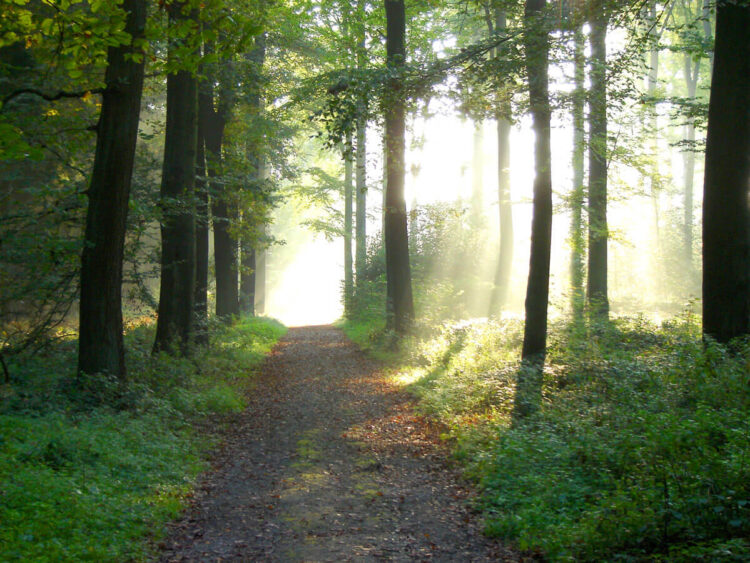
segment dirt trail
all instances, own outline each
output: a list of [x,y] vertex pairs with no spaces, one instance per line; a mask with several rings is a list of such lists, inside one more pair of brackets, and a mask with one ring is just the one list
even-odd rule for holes
[[455,471],[446,464],[445,453],[423,421],[412,413],[408,397],[388,383],[376,364],[369,360],[336,329],[324,326],[291,329],[268,359],[257,381],[251,404],[233,428],[211,474],[207,476],[189,513],[175,527],[163,550],[162,561],[482,561],[517,560],[511,552],[481,536],[476,517],[466,508],[467,491],[458,484]]

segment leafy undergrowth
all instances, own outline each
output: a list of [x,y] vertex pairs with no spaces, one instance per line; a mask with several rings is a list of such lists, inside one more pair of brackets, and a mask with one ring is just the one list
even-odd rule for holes
[[53,353],[26,358],[9,366],[14,376],[11,383],[0,388],[0,561],[101,561],[145,559],[165,522],[178,516],[192,490],[193,479],[204,468],[207,449],[214,439],[206,429],[219,427],[221,416],[243,409],[254,370],[285,330],[277,321],[253,318],[240,320],[231,327],[217,327],[209,352],[201,352],[189,360],[162,355],[152,358],[153,326],[137,325],[126,334],[129,382],[123,386],[98,374],[83,380],[68,376],[75,361],[75,341],[66,343]]
[[736,561],[750,559],[750,353],[750,345],[740,343],[733,354],[720,345],[702,345],[695,320],[687,317],[656,327],[639,318],[619,319],[604,327],[553,325],[540,410],[523,423],[512,425],[511,416],[523,324],[514,321],[449,324],[430,337],[410,345],[411,359],[399,375],[421,400],[422,409],[447,425],[457,456],[480,487],[487,532],[552,560],[613,560]]

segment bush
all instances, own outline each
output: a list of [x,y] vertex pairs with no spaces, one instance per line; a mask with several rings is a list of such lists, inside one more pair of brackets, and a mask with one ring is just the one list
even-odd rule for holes
[[413,348],[407,375],[423,409],[447,425],[459,459],[480,486],[487,533],[516,542],[520,548],[540,552],[552,560],[746,560],[750,555],[750,441],[750,345],[739,343],[732,354],[724,346],[701,344],[693,319],[685,317],[656,328],[642,318],[622,319],[601,327],[558,324],[552,327],[541,409],[522,424],[511,422],[521,331],[521,323],[449,324]]
[[24,561],[136,560],[147,557],[149,542],[158,538],[163,523],[178,516],[192,488],[193,479],[205,466],[207,449],[215,439],[195,433],[192,423],[242,410],[254,371],[284,330],[277,322],[262,319],[243,319],[232,326],[218,329],[210,352],[205,350],[192,359],[150,356],[153,328],[142,324],[127,334],[129,379],[127,385],[100,376],[66,377],[65,372],[73,365],[75,342],[68,342],[52,354],[24,358],[10,367],[16,376],[13,384],[2,388],[3,400],[0,410],[0,559]]

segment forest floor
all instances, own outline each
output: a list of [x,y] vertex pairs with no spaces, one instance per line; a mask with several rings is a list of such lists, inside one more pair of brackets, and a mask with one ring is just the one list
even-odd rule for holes
[[478,515],[469,508],[471,493],[447,458],[447,449],[440,443],[438,430],[414,413],[410,396],[390,382],[380,366],[368,358],[338,330],[330,326],[291,328],[268,358],[254,386],[249,406],[226,431],[224,446],[215,458],[213,470],[205,476],[184,518],[175,524],[162,548],[161,561],[519,561],[519,555],[482,535]]

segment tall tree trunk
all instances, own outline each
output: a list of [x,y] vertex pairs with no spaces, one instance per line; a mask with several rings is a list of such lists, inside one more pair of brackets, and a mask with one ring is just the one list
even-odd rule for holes
[[[511,124],[509,120],[512,111],[509,102],[500,105],[496,113],[497,127],[499,227],[500,242],[498,262],[495,274],[494,286],[490,301],[489,316],[493,316],[506,306],[508,298],[514,246],[512,209],[510,193],[510,140]],[[496,4],[495,9],[495,22],[494,28],[497,34],[506,32],[506,13]]]
[[725,343],[736,337],[750,333],[750,213],[748,209],[748,188],[750,184],[750,90],[747,85],[747,78],[750,74],[750,5],[721,0],[717,4],[716,40],[709,107],[705,168],[703,222],[703,332],[718,341]]
[[404,94],[399,73],[405,63],[405,11],[404,0],[385,0],[387,31],[386,45],[388,66],[396,72],[389,84],[385,114],[387,156],[386,160],[387,172],[385,223],[385,237],[387,292],[388,303],[387,310],[388,326],[400,335],[406,334],[412,324],[414,315],[408,242],[407,216],[404,195],[405,165],[405,105]]
[[[684,198],[683,243],[684,263],[689,272],[693,272],[693,208],[694,190],[695,156],[694,146],[695,136],[695,126],[693,118],[689,117],[685,126],[685,139],[688,145],[687,150],[683,152]],[[686,53],[683,59],[683,68],[686,82],[688,99],[695,100],[700,68],[700,58],[693,61],[691,56]]]
[[356,228],[355,232],[356,262],[356,270],[357,278],[361,279],[366,262],[367,228],[366,230],[367,212],[366,155],[366,133],[367,121],[365,116],[359,116],[357,120],[356,153]]
[[210,76],[202,85],[199,95],[199,105],[200,117],[205,137],[206,161],[212,197],[211,206],[214,234],[214,251],[216,286],[216,315],[221,318],[228,319],[239,313],[238,272],[237,268],[236,243],[230,233],[231,222],[236,218],[234,210],[230,210],[225,182],[222,176],[222,151],[225,125],[227,120],[227,109],[220,99],[217,110],[215,109],[213,80]]
[[525,306],[526,315],[522,353],[522,359],[525,369],[520,369],[514,406],[514,418],[523,418],[539,406],[541,395],[541,372],[546,353],[547,323],[552,224],[551,115],[549,100],[548,69],[549,35],[542,17],[547,0],[527,0],[525,8],[525,52],[529,86],[530,107],[535,135],[535,170],[530,265]]
[[530,266],[525,305],[526,313],[522,358],[533,363],[543,364],[546,349],[547,317],[551,243],[552,204],[551,149],[550,143],[551,127],[550,123],[551,117],[548,88],[548,54],[549,46],[548,31],[540,29],[540,19],[546,4],[546,0],[527,0],[525,11],[525,39],[526,63],[529,80],[530,107],[535,135],[535,171]]
[[662,246],[660,210],[661,184],[659,142],[659,125],[655,99],[658,81],[659,61],[659,43],[662,30],[657,29],[656,0],[649,0],[647,22],[650,27],[648,32],[650,41],[647,82],[647,93],[651,103],[647,108],[647,120],[651,150],[651,167],[649,185],[652,208],[653,230],[656,250],[653,267],[655,274],[657,295],[664,297],[664,254]]
[[574,33],[574,76],[575,88],[573,94],[572,118],[573,122],[573,153],[572,157],[573,175],[573,185],[570,199],[571,217],[570,239],[571,253],[570,273],[571,281],[571,303],[574,320],[581,320],[583,316],[585,294],[584,289],[584,258],[586,249],[583,216],[583,207],[585,198],[584,177],[585,130],[584,122],[585,98],[585,41],[582,29],[578,28]]
[[607,320],[609,311],[607,276],[608,268],[607,181],[607,132],[606,79],[606,38],[607,18],[601,12],[593,14],[590,20],[591,69],[589,166],[589,250],[588,273],[588,301],[593,317],[602,320]]
[[343,151],[343,156],[345,164],[344,193],[344,266],[345,271],[344,276],[344,302],[345,316],[350,317],[352,313],[353,281],[352,229],[353,209],[353,167],[351,151],[352,149],[352,135],[350,131],[346,137],[346,145]]
[[383,152],[382,157],[382,199],[381,222],[381,230],[384,241],[385,234],[386,206],[387,184],[388,177],[387,160],[388,149],[385,129],[383,129],[382,136],[382,148]]
[[[257,248],[255,255],[255,310],[257,315],[264,315],[266,312],[266,279],[267,251],[265,248]],[[261,237],[265,237],[267,230],[266,224],[260,226],[260,230]]]
[[241,251],[240,299],[241,312],[251,316],[255,316],[255,296],[256,274],[256,250],[254,246],[243,241]]
[[470,222],[474,228],[478,228],[481,223],[483,208],[483,184],[484,180],[483,176],[484,162],[483,154],[484,150],[484,141],[483,120],[476,120],[474,123],[472,155],[472,187],[470,207]]
[[[259,243],[256,236],[251,237],[246,234],[240,240],[240,277],[239,298],[241,312],[254,316],[256,312],[256,290],[257,248]],[[249,104],[252,109],[254,117],[259,118],[263,112],[262,72],[266,54],[266,32],[256,35],[253,49],[248,53],[247,58],[253,65],[253,70],[256,81],[253,85],[249,99]],[[257,192],[261,190],[264,177],[262,138],[249,143],[246,152],[246,157],[250,165],[254,168],[251,183],[246,189]]]
[[[359,105],[356,126],[356,196],[355,267],[357,279],[361,279],[366,263],[367,231],[366,227],[367,217],[367,186],[366,169],[367,147],[367,100],[363,98],[359,101]],[[358,0],[356,15],[357,37],[357,68],[361,71],[365,70],[367,60],[365,26],[365,0]]]
[[[194,183],[197,140],[197,81],[190,71],[182,70],[167,76],[167,117],[163,166],[160,196],[164,212],[161,229],[162,246],[160,295],[157,327],[154,351],[173,351],[175,345],[182,354],[189,354],[193,329],[195,272],[195,218],[192,204]],[[170,19],[172,23],[191,16],[182,13],[183,1],[170,7]]]
[[103,94],[93,172],[88,194],[89,200],[81,268],[78,371],[88,374],[106,372],[124,379],[126,372],[124,353],[121,296],[123,256],[129,198],[139,119],[144,71],[143,56],[137,61],[128,56],[140,50],[132,44],[144,37],[147,4],[146,0],[125,0],[122,7],[127,13],[125,31],[132,37],[129,44],[109,48],[107,69],[105,79],[106,89]]
[[[268,251],[265,242],[267,238],[268,226],[263,222],[258,228],[260,244],[256,246],[255,259],[255,310],[257,315],[262,315],[266,314],[266,293],[267,261]],[[258,176],[261,181],[268,180],[268,165],[265,159],[261,158],[259,162],[258,172]]]
[[196,202],[196,267],[195,290],[195,343],[204,347],[209,344],[208,323],[208,295],[209,247],[209,207],[208,188],[206,176],[205,147],[203,128],[199,118],[198,123],[196,162],[195,198]]

